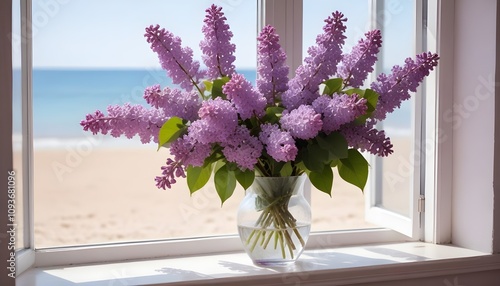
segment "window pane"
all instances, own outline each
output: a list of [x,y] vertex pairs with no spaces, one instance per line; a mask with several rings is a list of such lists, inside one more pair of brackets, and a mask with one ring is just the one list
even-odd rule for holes
[[21,98],[22,94],[21,87],[21,28],[20,5],[19,1],[13,1],[12,12],[12,61],[13,65],[12,69],[13,77],[13,88],[12,92],[13,98],[13,132],[12,136],[13,150],[13,169],[15,172],[15,179],[16,211],[15,216],[17,232],[16,233],[16,249],[20,249],[24,248],[24,225],[23,182],[23,175],[22,162],[23,158],[22,151],[22,144],[23,140],[22,133],[22,102]]
[[[380,160],[378,174],[382,175],[382,187],[380,191],[378,201],[384,208],[409,217],[410,213],[410,193],[413,189],[412,180],[415,166],[419,166],[418,162],[414,162],[419,158],[412,151],[413,146],[412,137],[412,119],[414,115],[414,95],[412,98],[402,104],[401,108],[388,115],[386,119],[379,126],[384,129],[394,145],[394,154]],[[407,0],[403,1],[387,1],[382,1],[384,9],[378,12],[379,16],[378,23],[382,24],[383,38],[383,44],[381,52],[381,64],[382,72],[389,73],[394,65],[403,65],[406,58],[415,56],[415,36],[414,1]]]
[[[411,150],[413,146],[412,137],[412,124],[414,99],[402,103],[400,109],[388,115],[386,120],[377,127],[386,130],[386,135],[390,137],[394,146],[394,152],[391,156],[383,158],[374,158],[370,170],[378,177],[375,192],[377,205],[409,217],[410,193],[413,188],[412,184],[413,168],[416,158]],[[415,37],[414,28],[414,2],[410,1],[387,0],[378,2],[382,10],[377,12],[377,17],[376,21],[381,28],[383,41],[382,48],[379,54],[377,66],[378,72],[390,73],[394,64],[403,65],[405,58],[414,56]],[[309,46],[313,45],[317,34],[322,32],[323,20],[337,10],[343,13],[348,20],[346,34],[347,38],[344,47],[344,52],[350,52],[352,48],[363,35],[372,28],[371,1],[366,0],[348,1],[321,1],[305,0],[304,5],[304,38],[303,47],[304,55]],[[343,182],[340,177],[336,176],[331,199],[327,198],[323,193],[313,191],[312,195],[313,213],[313,230],[320,230],[354,228],[366,227],[371,225],[364,221],[364,196],[357,188]],[[364,85],[368,86],[370,81],[366,80]]]
[[[375,227],[364,220],[364,196],[360,189],[349,184],[343,181],[338,174],[336,169],[334,169],[334,184],[331,198],[327,195],[313,188],[311,196],[312,212],[313,219],[312,230],[316,231],[348,229]],[[314,45],[316,36],[323,31],[324,21],[333,12],[338,10],[343,13],[348,20],[346,24],[347,28],[346,33],[347,38],[344,47],[344,52],[349,52],[352,48],[370,27],[369,1],[365,0],[347,1],[335,0],[337,1],[325,0],[305,0],[303,7],[304,18],[303,21],[303,55],[306,56],[308,47]]]
[[213,3],[222,7],[234,34],[233,41],[236,45],[236,68],[255,80],[256,46],[256,1],[162,1],[158,0],[138,1],[123,1],[73,0],[62,3],[48,11],[43,1],[33,1],[33,24],[37,31],[33,39],[34,50],[33,93],[34,97],[35,241],[37,247],[43,247],[123,241],[211,235],[236,233],[236,209],[243,196],[243,190],[237,189],[233,198],[227,201],[222,208],[214,188],[210,183],[203,189],[190,196],[185,180],[179,180],[172,190],[160,191],[155,186],[154,177],[161,173],[160,167],[166,162],[168,150],[163,149],[157,152],[155,144],[142,145],[139,140],[116,139],[109,136],[94,136],[83,131],[78,122],[97,109],[104,111],[108,105],[128,102],[147,105],[141,97],[145,87],[158,83],[165,87],[172,83],[160,68],[156,54],[151,51],[143,35],[145,26],[158,24],[182,38],[183,45],[193,49],[195,59],[201,61],[199,45],[205,9]]

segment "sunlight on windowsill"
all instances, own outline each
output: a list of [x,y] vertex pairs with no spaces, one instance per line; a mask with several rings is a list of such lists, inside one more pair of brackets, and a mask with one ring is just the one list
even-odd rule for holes
[[[244,253],[234,253],[211,255],[122,262],[86,265],[30,269],[18,277],[16,285],[20,286],[59,285],[150,285],[161,284],[173,285],[202,284],[233,285],[238,282],[267,283],[266,285],[280,285],[293,282],[294,283],[302,281],[306,283],[327,279],[333,283],[340,280],[351,283],[372,281],[377,277],[380,282],[382,272],[389,277],[404,272],[410,275],[422,275],[440,270],[439,263],[420,263],[430,261],[448,263],[464,258],[466,263],[471,263],[466,259],[474,259],[477,266],[477,257],[492,257],[498,261],[498,257],[479,252],[447,245],[437,245],[419,242],[408,242],[406,243],[384,244],[312,250],[306,250],[295,265],[281,268],[263,268],[255,266]],[[442,268],[449,272],[449,265]],[[398,271],[395,267],[407,267]],[[393,270],[383,272],[387,267]]]

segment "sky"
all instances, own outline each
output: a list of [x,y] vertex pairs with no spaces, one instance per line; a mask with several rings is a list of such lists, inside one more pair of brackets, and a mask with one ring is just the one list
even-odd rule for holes
[[[149,45],[143,36],[145,27],[158,24],[181,38],[184,44],[193,49],[195,59],[201,60],[199,43],[202,37],[201,29],[206,8],[213,3],[222,7],[234,35],[233,41],[236,45],[236,68],[255,68],[257,28],[256,1],[246,0],[194,0],[188,1],[140,0],[33,0],[33,64],[35,68],[150,68],[159,67],[157,55],[149,49]],[[348,19],[347,28],[346,52],[350,49],[364,33],[370,29],[370,21],[368,17],[369,0],[304,0],[304,51],[311,45],[324,24],[323,20],[336,10],[343,12]],[[386,0],[386,7],[385,11],[387,28],[383,31],[384,45],[383,55],[390,56],[389,63],[403,63],[404,58],[412,55],[413,5],[411,0]],[[20,57],[14,54],[14,64],[19,67]]]

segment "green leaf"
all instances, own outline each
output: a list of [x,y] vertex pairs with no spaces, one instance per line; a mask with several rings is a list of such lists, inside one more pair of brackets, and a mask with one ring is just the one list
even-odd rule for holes
[[340,163],[338,165],[338,169],[340,177],[346,181],[358,187],[363,190],[366,184],[368,176],[368,163],[359,151],[355,149],[349,149],[347,158],[340,159]]
[[367,99],[367,107],[368,107],[367,111],[371,113],[372,112],[375,110],[376,106],[378,101],[379,95],[378,93],[371,89],[366,89],[364,93],[363,98]]
[[187,171],[187,182],[190,192],[190,194],[192,194],[203,187],[208,181],[210,177],[212,170],[212,164],[207,165],[209,166],[203,167],[198,167],[188,166]]
[[338,92],[341,90],[343,82],[343,79],[339,78],[333,78],[322,82],[325,84],[325,88],[324,89],[323,94],[332,95],[334,94],[332,93]]
[[223,85],[229,81],[230,80],[229,77],[223,77],[213,81],[213,85],[211,89],[212,100],[213,99],[220,97],[226,100],[226,95],[224,94],[222,89]]
[[221,160],[220,154],[217,151],[217,146],[212,147],[212,148],[211,152],[209,156],[205,158],[203,166],[204,167],[213,163],[215,163]]
[[205,85],[206,91],[210,92],[212,91],[213,83],[214,82],[208,81],[203,81],[204,85]]
[[215,173],[214,178],[214,183],[218,194],[221,200],[221,205],[230,197],[231,197],[233,193],[236,186],[236,182],[235,173],[232,171],[228,171],[227,167],[223,166]]
[[217,172],[220,168],[224,167],[226,163],[222,160],[218,160],[220,161],[217,161],[215,165],[214,172]]
[[284,109],[283,107],[271,106],[266,108],[266,113],[262,119],[262,121],[263,121],[267,123],[278,123],[282,113]]
[[320,148],[318,144],[308,144],[307,148],[303,148],[302,151],[303,152],[301,157],[306,168],[311,171],[319,172],[323,172],[324,165],[328,162],[329,153],[327,150]]
[[187,126],[183,122],[181,118],[173,116],[163,124],[159,132],[158,143],[158,149],[166,144],[171,143],[182,135],[187,131]]
[[332,160],[330,164],[331,169],[332,168],[337,167],[337,166],[339,163],[340,162],[339,159],[335,159],[337,160]]
[[327,162],[337,159],[342,158],[346,158],[348,155],[347,151],[348,149],[348,144],[346,140],[343,135],[338,132],[333,132],[328,135],[324,136],[318,136],[316,139],[318,143],[319,147],[329,152],[329,156]]
[[308,174],[311,171],[309,170],[308,170],[304,163],[302,162],[304,161],[300,161],[295,163],[295,167],[304,172]]
[[333,184],[333,173],[331,167],[327,166],[326,165],[321,173],[312,171],[308,174],[310,180],[313,185],[319,190],[331,196],[331,192]]
[[360,116],[355,119],[355,122],[360,125],[365,123],[367,119],[371,116],[375,109],[377,104],[379,95],[374,90],[370,89],[363,90],[355,88],[356,89],[351,89],[346,91],[345,93],[350,95],[355,93],[359,95],[361,97],[366,99],[367,101],[366,106],[367,104],[367,109],[366,113]]
[[359,95],[361,97],[363,97],[365,92],[365,90],[357,88],[353,88],[351,89],[345,90],[344,93],[350,95],[354,94],[355,93]]
[[238,170],[235,171],[235,176],[238,182],[245,190],[253,183],[255,176],[255,172],[252,170],[248,170],[242,171],[238,169]]
[[274,114],[281,114],[285,109],[286,108],[275,106],[270,106],[266,108],[266,113],[271,114],[271,113]]
[[290,161],[287,161],[283,166],[280,171],[280,174],[282,177],[291,176],[293,169]]

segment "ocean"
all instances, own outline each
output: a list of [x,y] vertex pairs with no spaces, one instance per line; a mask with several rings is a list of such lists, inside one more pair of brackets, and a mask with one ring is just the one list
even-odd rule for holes
[[[92,113],[98,109],[104,112],[108,105],[123,104],[127,102],[148,106],[142,96],[145,88],[154,84],[159,84],[163,87],[174,86],[163,70],[78,70],[33,69],[33,131],[35,148],[59,148],[69,144],[74,144],[83,138],[87,138],[92,134],[83,131],[79,123],[88,113]],[[405,103],[385,121],[384,128],[390,137],[407,136],[410,132],[411,104]],[[20,79],[19,72],[14,71],[14,134],[15,140],[20,137],[21,127],[19,118],[20,106]],[[142,146],[139,140],[118,140],[109,136],[104,136],[104,140],[110,144],[124,144],[136,146]],[[256,79],[256,70],[239,70],[254,84]]]

